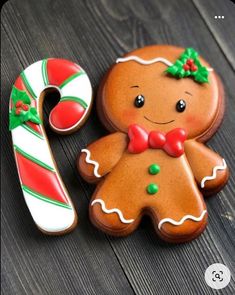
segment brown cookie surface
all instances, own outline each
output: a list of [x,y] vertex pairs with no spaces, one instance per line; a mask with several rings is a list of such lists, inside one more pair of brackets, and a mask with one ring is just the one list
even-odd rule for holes
[[90,209],[90,216],[93,223],[99,228],[107,233],[114,235],[126,235],[132,232],[138,225],[143,214],[149,214],[153,222],[157,233],[162,239],[172,242],[182,242],[191,240],[199,235],[205,227],[207,222],[207,212],[202,193],[209,194],[219,190],[225,183],[228,177],[228,172],[225,160],[201,143],[208,139],[214,134],[222,119],[224,111],[224,102],[223,89],[212,67],[192,49],[185,50],[178,47],[163,45],[156,45],[137,49],[118,59],[116,64],[107,73],[100,87],[97,103],[98,112],[102,121],[107,128],[114,133],[93,143],[80,158],[78,165],[81,173],[87,181],[101,180],[92,198]]

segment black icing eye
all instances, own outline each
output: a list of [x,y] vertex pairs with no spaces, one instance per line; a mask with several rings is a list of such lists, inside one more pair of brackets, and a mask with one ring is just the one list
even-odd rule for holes
[[186,106],[186,102],[184,100],[180,99],[176,104],[176,110],[179,112],[183,112],[185,110]]
[[145,99],[143,95],[139,95],[135,98],[134,105],[138,108],[139,108],[143,107],[145,100]]

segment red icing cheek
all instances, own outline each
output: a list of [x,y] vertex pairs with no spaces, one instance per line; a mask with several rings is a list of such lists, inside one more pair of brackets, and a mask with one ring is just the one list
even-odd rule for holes
[[132,123],[135,123],[138,117],[138,114],[135,109],[127,109],[123,111],[122,115],[123,121],[130,123],[128,124]]
[[196,118],[194,115],[188,115],[185,119],[185,123],[187,124],[191,124],[195,122]]
[[200,125],[204,125],[203,122],[202,118],[199,117],[194,115],[189,115],[185,118],[184,123],[186,128],[189,127],[193,129],[200,126]]

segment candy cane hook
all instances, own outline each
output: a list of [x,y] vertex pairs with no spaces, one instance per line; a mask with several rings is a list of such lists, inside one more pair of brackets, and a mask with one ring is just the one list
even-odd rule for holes
[[12,90],[10,100],[10,128],[12,136],[14,151],[18,173],[24,197],[31,214],[38,228],[42,231],[48,234],[60,234],[71,231],[77,225],[77,216],[71,200],[68,194],[55,164],[43,125],[42,120],[42,111],[43,91],[48,88],[56,88],[60,94],[60,101],[50,113],[49,122],[53,130],[59,133],[71,133],[78,129],[85,121],[89,113],[92,101],[92,89],[90,81],[87,75],[83,69],[75,63],[61,59],[46,59],[38,62],[31,65],[23,71],[17,79]]

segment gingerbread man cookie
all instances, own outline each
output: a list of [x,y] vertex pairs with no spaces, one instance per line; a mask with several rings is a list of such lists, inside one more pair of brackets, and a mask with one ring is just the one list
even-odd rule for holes
[[203,196],[218,192],[228,179],[228,170],[225,160],[203,144],[212,137],[222,120],[224,111],[224,97],[222,85],[215,72],[203,58],[199,57],[197,52],[191,48],[184,49],[168,45],[161,46],[157,45],[141,48],[129,53],[122,58],[118,58],[115,64],[106,75],[99,90],[97,105],[100,118],[107,128],[113,133],[96,141],[83,150],[78,161],[78,167],[81,174],[86,180],[91,182],[100,181],[92,198],[90,206],[90,218],[95,225],[106,233],[118,236],[126,235],[134,231],[140,222],[142,216],[146,214],[151,217],[157,233],[162,239],[171,242],[184,242],[196,238],[204,229],[207,223],[207,211]]
[[73,204],[65,187],[59,173],[49,145],[42,121],[42,106],[45,95],[48,91],[52,91],[56,89],[60,95],[60,100],[50,113],[49,122],[52,129],[58,133],[65,134],[71,133],[78,129],[87,118],[91,107],[92,99],[92,89],[90,81],[86,73],[79,65],[67,60],[50,58],[36,62],[25,69],[16,80],[11,93],[10,102],[10,123],[9,127],[12,133],[12,138],[18,173],[24,197],[31,214],[38,228],[43,232],[49,234],[62,234],[70,231],[77,225],[77,216]]

